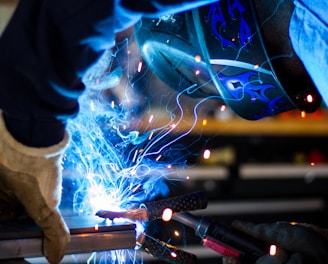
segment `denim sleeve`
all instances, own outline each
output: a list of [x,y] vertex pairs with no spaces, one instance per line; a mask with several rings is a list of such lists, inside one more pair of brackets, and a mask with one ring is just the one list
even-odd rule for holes
[[155,0],[151,1],[143,0],[20,0],[18,6],[0,39],[0,108],[3,112],[7,128],[16,139],[27,145],[34,146],[44,146],[57,143],[63,137],[67,119],[75,116],[79,111],[78,98],[86,90],[81,78],[86,70],[97,61],[106,49],[113,46],[115,38],[115,33],[132,25],[144,15],[156,17],[167,12],[178,12],[209,3],[215,0],[182,0]]
[[301,1],[295,0],[295,9],[291,19],[289,32],[292,44],[295,51],[300,58],[322,97],[326,105],[328,105],[328,25],[328,1],[324,0],[303,0]]

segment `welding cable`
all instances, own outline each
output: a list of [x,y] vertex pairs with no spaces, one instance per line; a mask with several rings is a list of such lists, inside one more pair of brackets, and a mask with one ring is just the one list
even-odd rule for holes
[[207,247],[217,252],[223,256],[229,256],[237,258],[244,264],[254,264],[258,258],[269,253],[270,251],[270,245],[234,228],[231,226],[219,223],[215,223],[204,217],[197,217],[189,213],[173,214],[173,219],[194,229],[196,235],[202,239],[203,246]]
[[197,257],[193,254],[185,251],[174,246],[164,242],[158,239],[153,238],[149,236],[145,233],[142,233],[137,240],[137,245],[139,249],[144,251],[148,254],[160,260],[168,263],[177,264],[197,264]]

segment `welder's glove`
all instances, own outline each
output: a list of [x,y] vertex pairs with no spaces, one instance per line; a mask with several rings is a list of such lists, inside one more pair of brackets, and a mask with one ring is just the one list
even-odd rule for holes
[[[59,144],[50,147],[42,148],[34,148],[23,145],[15,140],[6,129],[1,112],[0,113],[0,205],[5,209],[1,212],[6,213],[12,205],[14,213],[10,216],[16,216],[17,210],[22,206],[26,212],[41,228],[44,234],[43,249],[43,253],[50,263],[59,263],[66,251],[66,246],[69,241],[69,231],[58,209],[61,195],[61,166],[60,161],[69,139],[68,133]],[[5,214],[3,219],[9,218]],[[0,219],[2,214],[0,212]]]
[[274,256],[267,255],[263,256],[257,260],[256,264],[324,264],[328,263],[328,231],[308,224],[293,224],[286,222],[279,222],[271,224],[257,224],[235,221],[233,224],[234,227],[254,237],[267,242],[270,244],[276,245],[278,248],[277,254]]

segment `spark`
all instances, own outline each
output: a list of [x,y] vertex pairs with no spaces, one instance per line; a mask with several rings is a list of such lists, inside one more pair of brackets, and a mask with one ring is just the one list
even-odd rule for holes
[[151,115],[148,122],[151,123],[152,123],[154,116],[155,115]]
[[270,253],[269,251],[270,256],[275,256],[277,253],[277,246],[275,245],[271,245],[270,248]]
[[176,258],[177,256],[176,252],[171,252],[171,254],[169,254],[173,257],[171,258]]
[[168,208],[167,208],[163,210],[162,216],[162,220],[166,222],[167,222],[171,221],[173,213],[172,209]]
[[[167,165],[164,161],[159,162],[163,154],[153,156],[149,153],[159,146],[153,143],[154,131],[147,131],[143,134],[136,130],[131,130],[130,125],[133,118],[129,110],[122,109],[114,100],[106,102],[106,91],[102,94],[102,90],[96,89],[86,89],[85,93],[79,98],[80,112],[76,118],[68,122],[67,128],[71,135],[71,143],[64,156],[63,163],[64,170],[69,172],[74,180],[74,189],[72,195],[73,204],[72,209],[75,214],[92,214],[101,209],[116,210],[139,204],[143,202],[152,200],[159,195],[166,196],[169,190],[165,182],[168,176]],[[145,143],[146,150],[139,147]],[[163,136],[161,142],[166,142]]]
[[137,68],[138,73],[140,73],[142,69],[143,63],[140,61],[138,65],[138,70]]
[[138,192],[137,191],[141,186],[141,184],[137,185],[133,190],[132,193]]
[[211,155],[211,151],[207,149],[203,152],[203,158],[205,159],[209,159]]
[[226,109],[226,105],[221,105],[220,110],[222,112],[224,112]]
[[149,136],[148,139],[149,140],[151,140],[154,134],[154,132],[152,131]]
[[308,95],[307,95],[306,99],[308,103],[312,103],[314,100],[313,96],[310,94]]
[[[159,196],[166,196],[169,191],[167,184],[168,176],[175,173],[171,166],[185,166],[185,159],[176,148],[172,147],[178,141],[190,133],[198,122],[197,107],[211,98],[202,99],[194,108],[194,121],[188,130],[172,138],[172,132],[182,121],[184,117],[184,111],[180,103],[180,98],[184,92],[189,91],[191,87],[187,87],[177,95],[176,100],[177,108],[180,113],[178,117],[174,114],[170,113],[172,117],[165,126],[147,131],[141,131],[131,128],[131,124],[134,119],[132,111],[124,109],[116,100],[108,100],[108,90],[101,90],[93,84],[95,89],[86,89],[85,93],[79,98],[80,111],[77,117],[68,122],[67,128],[71,135],[71,142],[64,156],[63,163],[64,170],[72,176],[70,178],[74,179],[74,190],[70,190],[72,197],[72,209],[74,214],[81,215],[92,215],[99,210],[119,211],[131,207],[138,206],[143,202],[153,200]],[[135,255],[125,251],[116,250],[109,252],[105,257],[109,259],[108,263],[126,263],[126,259]],[[144,223],[136,223],[136,230],[137,236],[144,231]],[[150,115],[149,123],[153,123],[154,115]],[[108,65],[102,69],[108,71]],[[103,87],[100,78],[99,85]],[[133,79],[128,76],[128,80]]]
[[175,229],[174,234],[177,238],[178,237],[180,236],[180,233],[176,230]]

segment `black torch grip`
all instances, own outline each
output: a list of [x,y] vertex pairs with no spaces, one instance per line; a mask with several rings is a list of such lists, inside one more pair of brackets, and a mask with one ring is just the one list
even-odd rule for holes
[[144,240],[142,244],[141,249],[142,249],[149,254],[159,259],[168,263],[177,264],[196,264],[197,262],[197,257],[193,254],[187,252],[177,248],[160,240],[152,238],[145,236]]
[[207,207],[207,198],[204,192],[196,192],[190,194],[169,198],[164,200],[154,201],[142,204],[147,210],[148,216],[148,220],[150,221],[161,218],[164,210],[168,208],[172,210],[173,213],[185,212],[190,211],[196,210],[203,209]]

